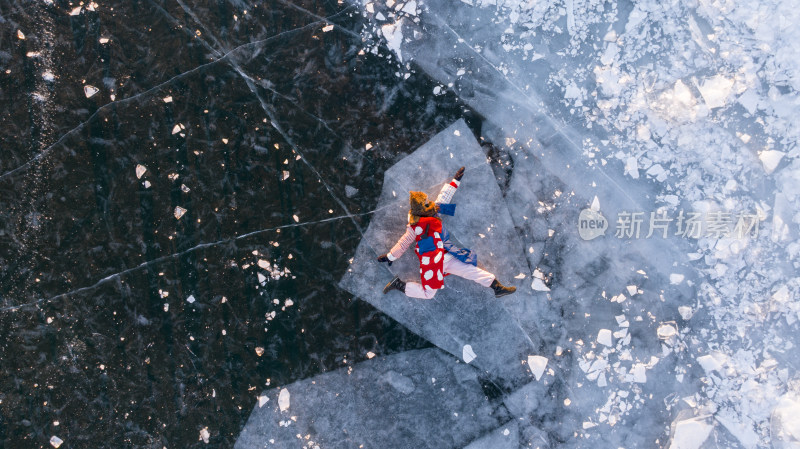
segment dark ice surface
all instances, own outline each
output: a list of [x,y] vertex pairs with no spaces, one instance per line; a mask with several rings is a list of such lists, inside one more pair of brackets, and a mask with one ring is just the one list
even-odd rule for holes
[[0,293],[0,446],[11,448],[48,447],[55,435],[69,448],[124,447],[232,447],[264,387],[283,385],[363,360],[370,351],[380,356],[430,346],[427,341],[337,286],[375,210],[385,169],[457,119],[474,115],[450,93],[432,98],[434,82],[421,73],[402,79],[388,50],[362,53],[361,18],[353,7],[333,1],[125,1],[90,3],[10,0],[0,3]]

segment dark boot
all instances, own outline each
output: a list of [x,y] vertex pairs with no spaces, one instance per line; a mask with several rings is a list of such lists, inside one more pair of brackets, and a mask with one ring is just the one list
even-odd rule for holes
[[383,293],[386,294],[390,291],[394,289],[398,290],[404,293],[406,284],[402,281],[396,276],[383,288]]
[[493,290],[496,298],[499,298],[513,293],[516,291],[516,287],[509,287],[503,286],[496,278],[490,286]]

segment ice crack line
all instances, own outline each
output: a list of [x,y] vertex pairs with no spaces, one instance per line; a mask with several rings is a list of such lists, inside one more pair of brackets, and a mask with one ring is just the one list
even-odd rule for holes
[[[240,45],[221,56],[216,60],[203,64],[173,77],[147,90],[127,98],[117,101],[113,101],[100,107],[87,119],[60,137],[57,141],[45,148],[35,156],[21,165],[11,170],[0,175],[0,181],[30,167],[30,165],[51,153],[55,147],[62,143],[66,138],[80,130],[94,119],[100,112],[105,110],[112,106],[124,105],[139,98],[153,93],[159,90],[175,81],[205,68],[227,60],[231,56],[242,49],[258,45],[267,43],[273,40],[316,26],[320,25],[323,21],[316,21],[300,27],[285,31],[261,40],[250,42]],[[211,49],[216,54],[220,54],[215,50]]]
[[[353,215],[347,208],[344,202],[337,196],[332,188],[323,178],[320,173],[312,163],[308,160],[289,134],[283,130],[273,112],[259,93],[254,80],[244,72],[240,66],[231,57],[231,60],[226,61],[242,78],[252,93],[259,101],[261,107],[269,118],[272,125],[300,157],[304,164],[309,167],[331,196],[339,205],[348,217]],[[202,28],[207,29],[192,12],[186,5],[179,1],[179,3],[186,13],[195,19]],[[177,25],[179,25],[176,19],[158,5],[154,5],[170,20]],[[210,52],[219,53],[208,42],[201,38],[199,40]],[[352,217],[351,220],[358,231],[363,237],[364,233],[362,228]],[[329,17],[332,18],[342,14],[353,7],[349,7]],[[216,43],[221,46],[216,38],[212,33],[208,32],[211,39]],[[187,32],[191,32],[185,27],[180,27]],[[303,11],[307,14],[312,14],[308,11]],[[326,23],[329,19],[323,19]]]
[[0,308],[0,312],[12,312],[27,307],[48,303],[58,299],[66,298],[82,292],[89,291],[115,279],[143,268],[185,255],[200,249],[203,249],[248,238],[272,231],[318,224],[340,220],[348,218],[352,220],[356,217],[370,215],[394,205],[390,204],[371,211],[357,214],[349,214],[313,221],[287,224],[269,228],[261,229],[234,237],[206,243],[199,244],[195,246],[182,251],[143,262],[136,266],[107,276],[99,280],[95,283],[89,286],[83,287],[61,294],[31,302],[19,305]]
[[[511,80],[504,74],[490,61],[485,56],[479,52],[463,38],[443,20],[437,15],[433,14],[440,26],[444,27],[456,37],[458,41],[468,48],[504,79],[507,83],[523,97],[527,100],[527,104],[533,105],[537,103],[531,96]],[[560,123],[547,114],[541,114],[548,123],[568,142],[569,142],[576,152],[580,153],[581,149],[570,137],[565,131],[565,126]],[[600,172],[622,195],[630,200],[632,204],[638,204],[638,202],[628,195],[627,190],[623,188],[609,175],[601,168]]]

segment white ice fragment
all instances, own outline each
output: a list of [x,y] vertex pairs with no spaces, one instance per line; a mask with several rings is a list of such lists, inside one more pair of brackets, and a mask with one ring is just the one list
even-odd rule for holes
[[471,345],[468,344],[463,346],[462,353],[462,359],[463,359],[465,363],[469,363],[475,359],[476,355],[473,350],[471,346]]
[[532,289],[538,291],[550,291],[550,288],[546,285],[542,279],[538,278],[534,278],[532,283],[531,286]]
[[207,427],[204,427],[200,432],[200,439],[206,444],[210,443],[209,442],[210,434]]
[[177,124],[173,127],[172,132],[173,135],[179,133],[183,128],[181,124]]
[[691,307],[687,306],[678,306],[678,311],[681,316],[684,320],[688,320],[692,317],[693,313],[693,311]]
[[582,95],[581,89],[571,80],[570,83],[566,86],[564,94],[564,98],[573,99],[581,99]]
[[261,268],[266,270],[270,269],[270,264],[267,260],[261,259],[260,258],[257,262],[257,265]]
[[55,448],[59,448],[64,441],[57,436],[52,436],[50,440],[50,444]]
[[600,207],[599,198],[596,196],[595,195],[590,206],[590,209],[594,211],[598,212],[600,211]]
[[365,150],[369,150],[373,148],[373,147],[372,143],[367,143],[365,146]]
[[164,103],[169,103],[173,102],[173,97],[171,96],[165,96],[167,97],[163,97],[163,99],[162,99]]
[[775,150],[767,150],[759,153],[759,158],[763,165],[764,169],[767,174],[771,174],[779,164],[781,160],[787,153]]
[[188,210],[179,206],[176,206],[174,210],[174,215],[176,219],[180,219],[187,211]]
[[727,360],[727,356],[723,354],[718,352],[713,353],[698,357],[697,361],[705,371],[707,374],[714,371],[721,372],[722,368],[724,364]]
[[[402,61],[402,52],[401,48],[403,37],[402,27],[404,22],[402,19],[392,24],[386,24],[381,27],[381,32],[386,40],[387,41],[387,45],[397,56],[398,60]],[[379,13],[375,16],[380,20],[384,20],[377,16],[381,15],[383,14]]]
[[675,273],[671,273],[669,277],[671,285],[677,285],[681,283],[684,279],[684,275],[683,274]]
[[374,353],[370,351],[369,353],[368,351],[366,355],[368,359],[371,359],[375,357],[375,353]]
[[135,171],[137,179],[141,179],[141,178],[147,170],[146,167],[140,164],[137,164]]
[[759,97],[757,93],[752,89],[748,89],[743,93],[742,93],[738,99],[738,102],[751,114],[755,113],[758,106],[759,101]]
[[292,299],[286,299],[284,303],[284,307],[291,307],[294,303]]
[[349,185],[345,185],[345,195],[349,198],[353,197],[354,196],[358,193],[359,189]]
[[657,330],[657,334],[659,338],[665,340],[671,338],[677,334],[677,328],[675,324],[671,322],[661,323]]
[[187,186],[185,184],[181,184],[180,189],[185,193],[189,193],[191,189]]
[[18,39],[23,40],[25,40],[25,36],[23,32],[20,29],[19,31],[18,29],[17,34]]
[[647,379],[646,374],[646,365],[641,363],[636,363],[638,364],[633,365],[632,370],[633,381],[639,383],[646,383]]
[[257,347],[255,347],[255,351],[258,357],[260,357],[264,354],[265,350],[263,347],[259,346]]
[[262,285],[264,285],[266,281],[266,277],[261,273],[257,273],[258,283]]
[[47,82],[52,82],[55,80],[55,76],[52,72],[48,71],[44,71],[42,75],[43,80],[44,80]]
[[146,189],[151,187],[151,185],[150,181],[145,180],[143,184]]
[[82,6],[80,6],[73,8],[70,12],[70,16],[76,16],[80,14],[82,10]]
[[100,44],[107,44],[110,40],[109,38],[103,37],[104,38],[100,38],[99,41]]
[[800,399],[795,394],[787,393],[782,397],[772,412],[771,421],[771,427],[773,430],[773,438],[785,444],[782,446],[773,446],[777,447],[795,448],[800,446]]
[[285,388],[280,391],[278,400],[278,404],[281,411],[286,411],[290,406],[290,393]]
[[86,98],[90,98],[96,94],[99,90],[99,89],[91,85],[85,85],[84,88],[84,93],[86,97]]
[[290,176],[290,172],[285,170],[283,170],[282,173],[282,180],[286,180]]
[[698,88],[705,102],[709,109],[721,107],[725,105],[734,85],[733,79],[728,79],[721,75],[717,75],[704,81]]
[[703,444],[711,433],[713,426],[704,419],[698,417],[680,421],[675,424],[673,437],[669,449],[699,449]]
[[410,15],[416,15],[417,5],[415,0],[411,0],[404,3],[404,6],[399,10],[406,13]]
[[456,129],[455,131],[454,129],[454,135],[456,136],[460,136],[461,134],[460,135],[460,130]]
[[434,87],[433,92],[434,95],[439,95],[441,92],[441,86],[438,86],[438,85]]
[[597,382],[598,387],[605,387],[608,385],[605,373],[601,372],[598,377]]
[[624,172],[625,174],[629,174],[633,179],[639,179],[639,168],[637,158],[632,156],[626,160]]
[[[725,427],[741,443],[741,447],[748,449],[753,449],[758,447],[759,438],[752,428],[752,423],[748,420],[742,421],[725,412],[716,414],[715,419]],[[772,446],[776,448],[781,446]]]
[[195,302],[196,300],[194,296],[192,295],[190,295],[186,300],[187,302],[191,304]]
[[597,342],[604,345],[609,347],[613,345],[612,338],[612,331],[608,329],[601,329],[598,333]]
[[325,32],[329,32],[333,30],[334,28],[334,27],[333,23],[322,28],[322,31]]
[[293,218],[295,222],[299,222],[299,218],[296,214],[292,216],[294,217]]
[[517,279],[523,279],[527,276],[523,273],[521,273],[519,274],[513,278]]
[[264,406],[269,400],[269,399],[267,396],[263,395],[259,396],[258,397],[258,407],[260,408]]
[[508,436],[510,434],[510,430],[507,428],[505,429],[504,429],[502,433],[503,433],[504,436]]
[[630,296],[634,296],[638,291],[638,287],[634,285],[628,285],[626,288],[627,291]]
[[607,46],[606,49],[601,57],[601,63],[604,65],[610,65],[614,61],[615,57],[619,54],[620,48],[614,42],[610,42]]
[[548,363],[548,359],[544,357],[536,355],[537,356],[528,356],[527,359],[528,365],[536,380],[539,381]]

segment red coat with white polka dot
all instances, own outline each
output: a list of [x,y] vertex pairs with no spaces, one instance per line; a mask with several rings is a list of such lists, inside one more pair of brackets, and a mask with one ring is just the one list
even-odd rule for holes
[[[415,250],[420,262],[420,271],[421,285],[425,288],[429,288],[435,290],[441,289],[444,285],[443,281],[444,277],[443,262],[445,250],[443,248],[443,243],[441,239],[442,223],[440,219],[435,217],[421,217],[418,223],[412,226],[417,244]],[[435,249],[421,255],[418,244],[422,239],[433,237]]]

